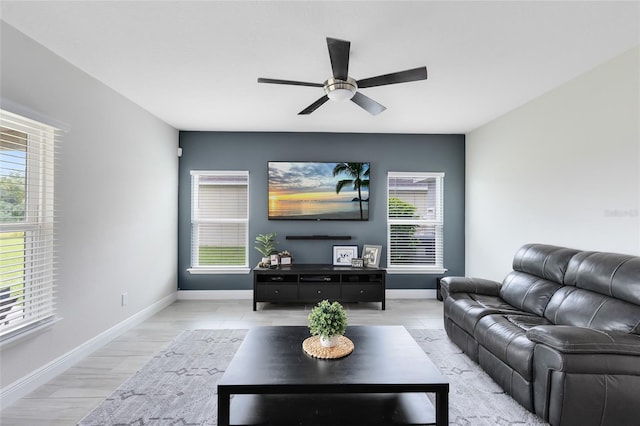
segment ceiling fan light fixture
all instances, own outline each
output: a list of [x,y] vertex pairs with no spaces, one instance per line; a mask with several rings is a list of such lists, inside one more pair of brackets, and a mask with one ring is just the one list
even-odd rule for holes
[[347,80],[342,80],[333,78],[328,79],[324,84],[324,88],[325,92],[329,99],[336,101],[340,101],[349,100],[355,95],[357,88],[357,84],[355,80],[351,77],[347,77]]

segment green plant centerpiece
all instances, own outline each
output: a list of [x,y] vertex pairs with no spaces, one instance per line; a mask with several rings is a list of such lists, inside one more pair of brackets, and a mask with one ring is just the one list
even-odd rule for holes
[[346,313],[342,305],[335,300],[332,304],[327,300],[322,300],[312,309],[308,317],[309,321],[309,329],[312,335],[319,335],[322,346],[329,347],[337,345],[339,337],[345,333],[347,326],[347,318]]
[[270,233],[264,234],[258,234],[255,239],[255,249],[263,255],[262,260],[258,266],[270,266],[270,258],[269,258],[271,254],[277,253],[277,249],[276,249],[278,242],[276,239],[277,234],[274,232]]

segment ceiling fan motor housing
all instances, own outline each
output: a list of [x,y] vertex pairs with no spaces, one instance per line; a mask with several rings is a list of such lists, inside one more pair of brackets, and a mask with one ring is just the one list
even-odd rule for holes
[[358,87],[356,82],[357,81],[350,77],[347,77],[347,79],[343,80],[335,78],[330,78],[324,82],[324,90],[329,99],[338,101],[351,99],[355,94]]

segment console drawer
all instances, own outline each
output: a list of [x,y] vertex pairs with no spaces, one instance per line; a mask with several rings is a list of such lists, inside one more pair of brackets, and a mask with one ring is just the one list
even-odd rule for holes
[[258,284],[256,287],[256,300],[268,302],[271,301],[277,302],[278,301],[295,301],[298,297],[298,286],[295,284],[274,284],[262,285]]
[[322,300],[327,299],[331,301],[336,300],[340,298],[340,286],[337,284],[334,285],[330,284],[323,285],[321,284],[301,284],[299,288],[300,288],[300,298],[304,301],[318,301]]
[[346,284],[342,286],[342,300],[346,302],[354,302],[361,301],[365,302],[374,301],[381,301],[383,298],[383,289],[380,285],[370,284]]

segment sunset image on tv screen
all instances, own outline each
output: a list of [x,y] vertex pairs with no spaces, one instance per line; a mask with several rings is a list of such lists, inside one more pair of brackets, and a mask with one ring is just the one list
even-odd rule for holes
[[368,220],[369,204],[369,163],[309,162],[268,162],[269,214],[269,219],[334,220]]

